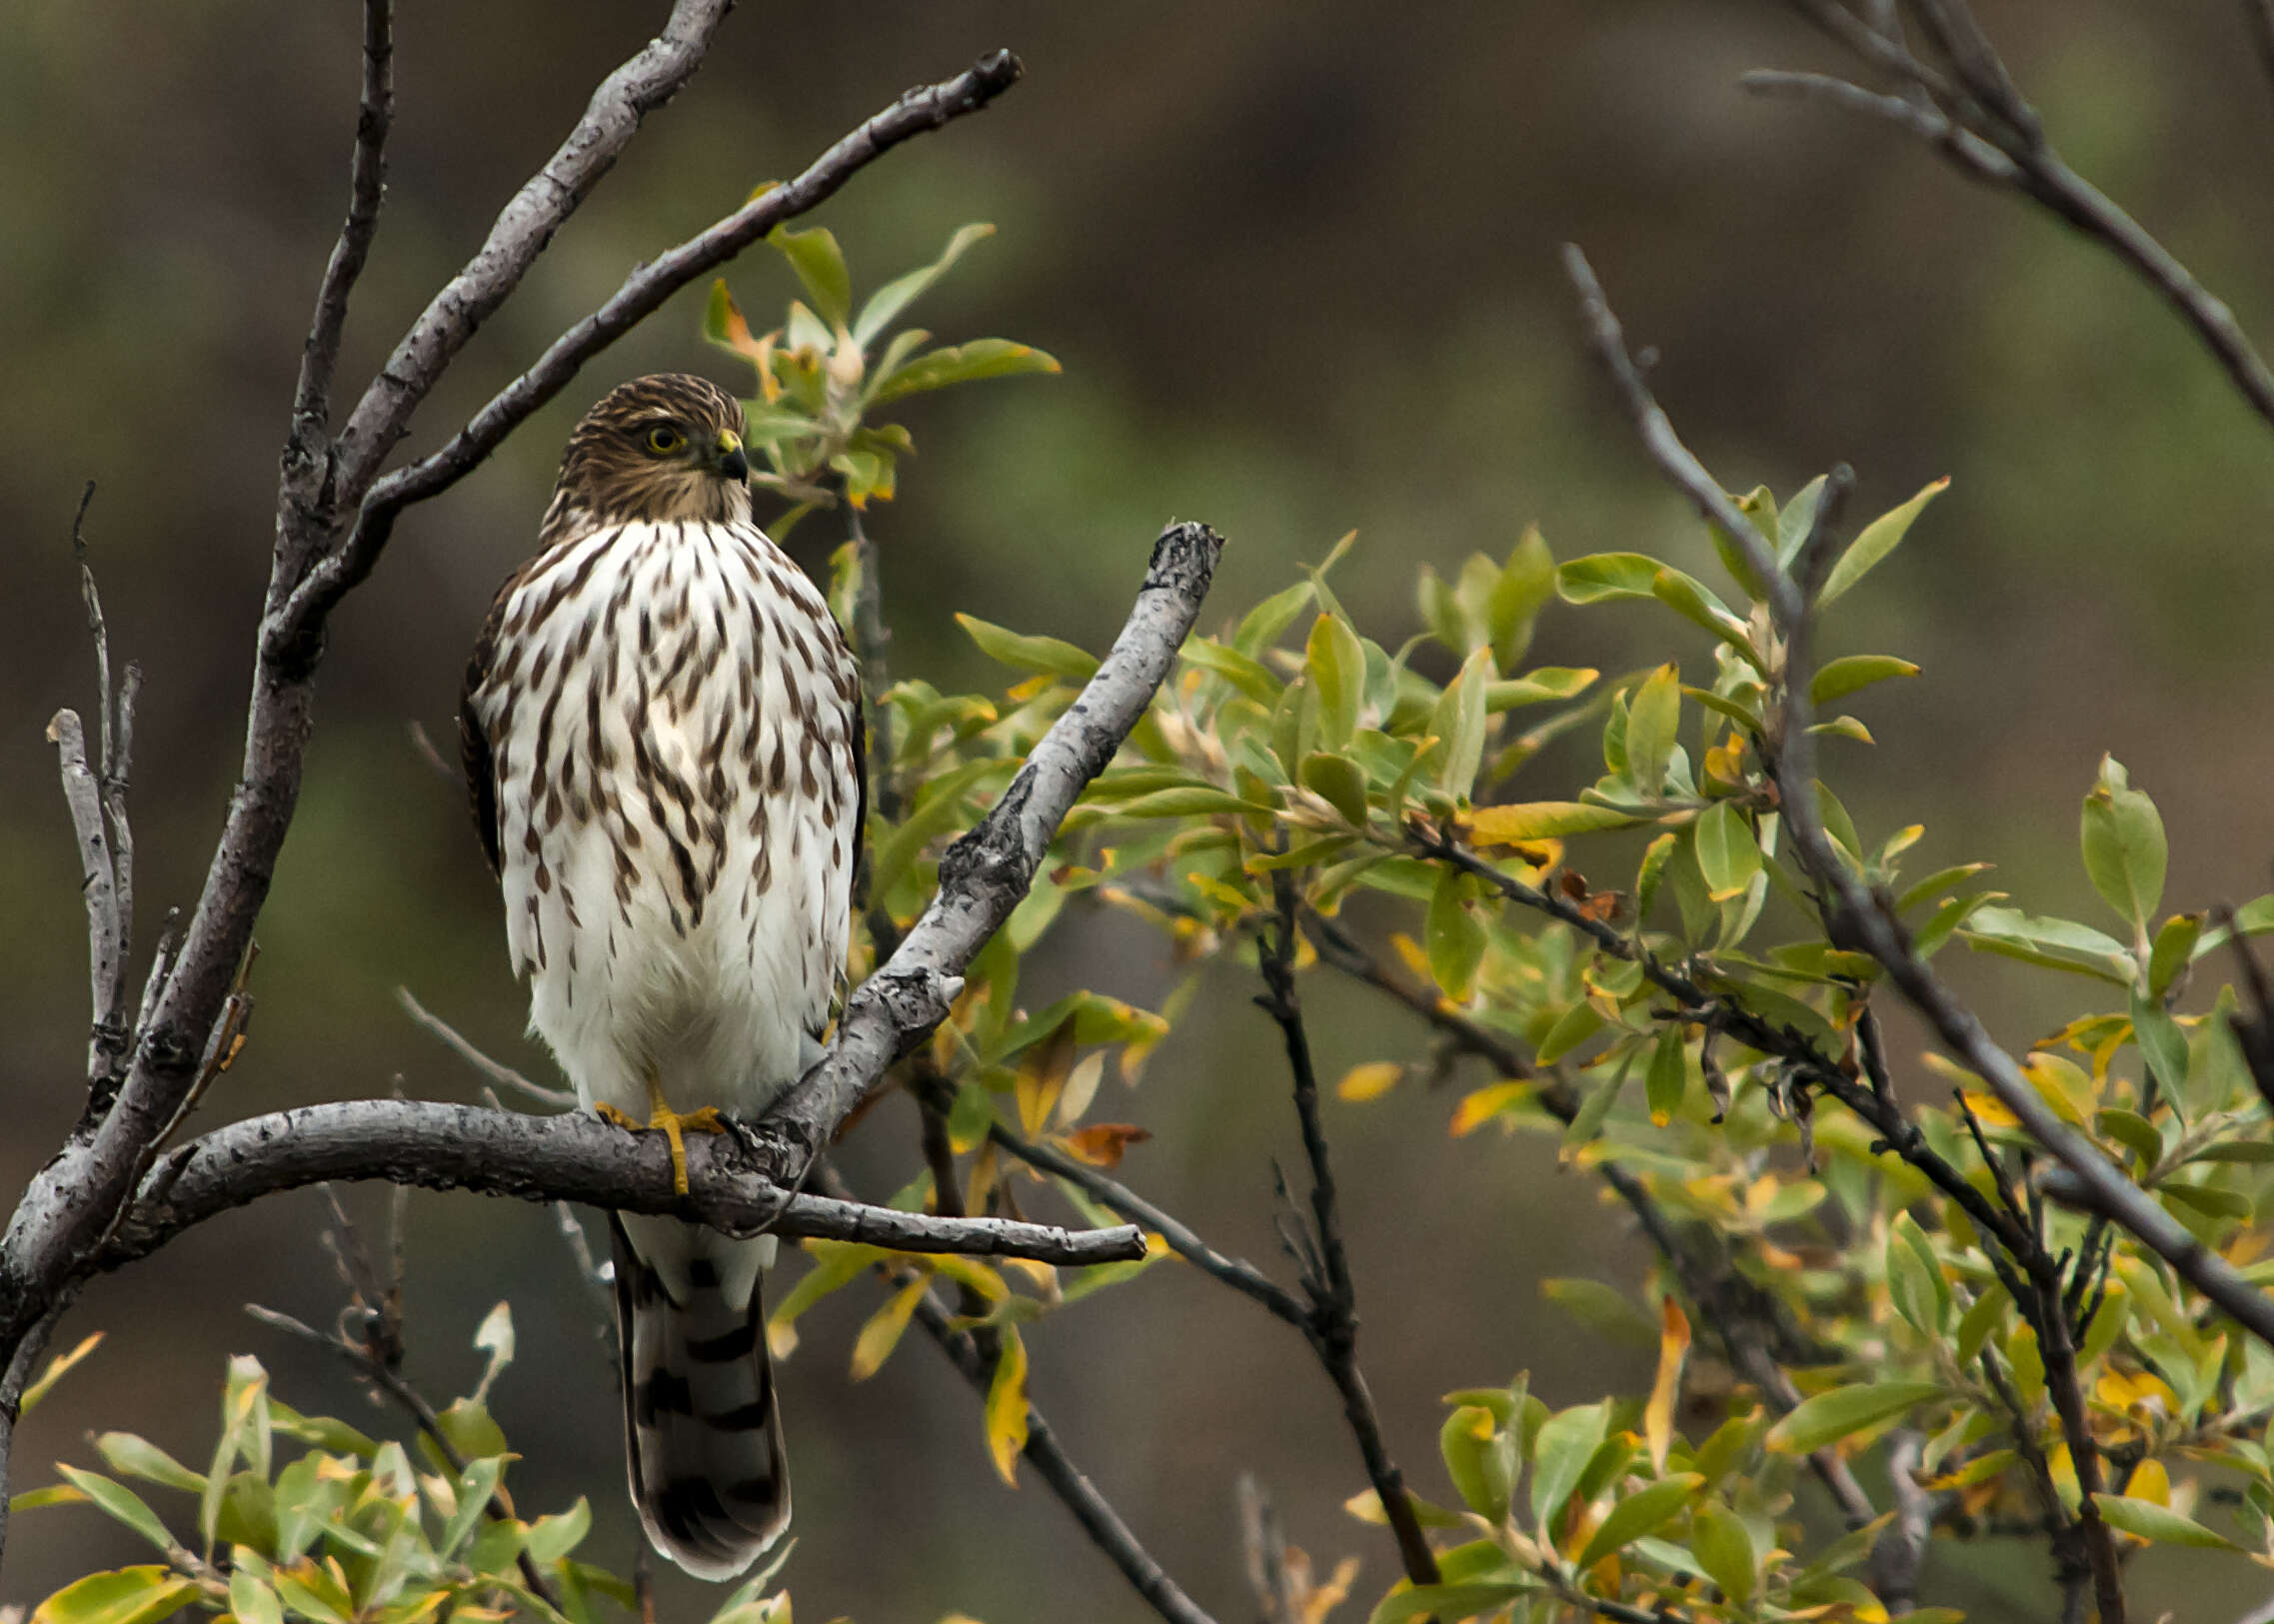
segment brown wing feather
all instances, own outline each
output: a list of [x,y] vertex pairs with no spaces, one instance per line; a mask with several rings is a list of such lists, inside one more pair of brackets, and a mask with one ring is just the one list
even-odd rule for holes
[[458,715],[458,726],[462,766],[466,776],[470,809],[493,874],[499,871],[501,858],[495,775],[486,731],[473,714],[473,698],[486,681],[496,653],[508,600],[527,573],[527,564],[511,573],[497,593],[466,666]]

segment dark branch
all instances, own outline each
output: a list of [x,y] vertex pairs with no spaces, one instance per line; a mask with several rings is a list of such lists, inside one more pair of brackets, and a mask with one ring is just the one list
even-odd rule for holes
[[548,1117],[427,1101],[361,1100],[305,1107],[234,1123],[181,1146],[152,1168],[132,1209],[90,1266],[104,1271],[145,1256],[190,1226],[269,1194],[320,1182],[377,1179],[435,1189],[462,1189],[535,1201],[574,1201],[626,1211],[677,1214],[737,1235],[763,1232],[860,1242],[894,1250],[1019,1256],[1072,1265],[1141,1257],[1145,1242],[1136,1227],[1084,1232],[990,1218],[952,1219],[791,1193],[747,1171],[739,1149],[713,1137],[689,1141],[690,1194],[675,1195],[668,1148],[659,1136],[628,1133],[581,1111]]
[[[2274,427],[2274,377],[2226,305],[2204,288],[2180,261],[2115,203],[2068,167],[2049,141],[2005,65],[1962,0],[1915,0],[1911,9],[1944,62],[1941,69],[1931,67],[1830,0],[1793,0],[1796,10],[1902,86],[1930,97],[1939,113],[1904,97],[1887,97],[1811,76],[1751,76],[1753,89],[1812,93],[1898,124],[1925,140],[1966,175],[2021,193],[2131,267],[2196,334],[2255,412]],[[2274,39],[2265,0],[2245,0],[2262,54]]]
[[1438,1584],[1441,1574],[1405,1487],[1401,1471],[1389,1454],[1374,1404],[1356,1361],[1357,1304],[1340,1225],[1337,1191],[1319,1111],[1317,1082],[1294,980],[1299,904],[1291,874],[1284,867],[1272,870],[1275,915],[1258,944],[1259,965],[1267,991],[1255,1000],[1279,1026],[1292,1080],[1294,1102],[1312,1182],[1308,1251],[1320,1266],[1303,1265],[1300,1278],[1311,1307],[1304,1330],[1340,1398],[1366,1472],[1396,1542],[1406,1577],[1415,1585]]
[[333,376],[340,351],[352,290],[364,267],[377,226],[385,187],[386,145],[393,117],[392,33],[393,0],[364,0],[361,90],[351,174],[349,210],[322,278],[300,368],[293,411],[295,440],[314,448],[328,434]]

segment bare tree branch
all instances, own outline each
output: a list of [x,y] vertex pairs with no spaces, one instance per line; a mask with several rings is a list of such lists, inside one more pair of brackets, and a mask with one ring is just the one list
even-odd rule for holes
[[442,1019],[426,1009],[407,987],[397,986],[397,998],[414,1021],[437,1038],[496,1085],[518,1093],[535,1102],[555,1110],[575,1109],[579,1102],[573,1090],[554,1088],[534,1081],[516,1069],[489,1056]]
[[675,1194],[668,1148],[658,1136],[629,1133],[581,1111],[543,1117],[463,1105],[407,1100],[358,1100],[304,1107],[234,1123],[181,1146],[156,1164],[117,1232],[90,1265],[104,1271],[146,1255],[194,1224],[274,1192],[331,1180],[377,1179],[435,1189],[463,1189],[536,1201],[574,1201],[626,1211],[676,1214],[739,1235],[768,1232],[866,1243],[896,1250],[1026,1256],[1069,1266],[1142,1257],[1144,1238],[1135,1226],[1083,1232],[993,1218],[954,1219],[794,1194],[746,1171],[740,1148],[722,1139],[691,1140],[687,1147],[690,1193]]
[[[347,543],[316,566],[264,637],[278,652],[308,638],[342,596],[366,577],[384,549],[400,509],[440,494],[480,464],[523,420],[558,394],[582,366],[683,288],[733,257],[788,219],[809,211],[839,190],[855,173],[893,147],[985,106],[1019,80],[1024,67],[1009,51],[997,51],[951,81],[915,89],[834,145],[795,180],[768,192],[634,272],[609,300],[557,340],[532,368],[492,399],[442,449],[364,489],[377,464],[368,439],[352,450],[364,409],[343,433],[342,500],[361,499],[361,510]],[[382,383],[400,368],[440,367],[472,331],[429,325],[453,294],[447,288],[399,351]],[[524,200],[516,199],[460,282],[476,276]],[[533,258],[543,239],[530,240],[516,228],[514,239]],[[417,394],[390,420],[397,434]]]
[[307,435],[313,448],[329,433],[330,394],[353,288],[365,264],[376,229],[384,192],[386,165],[385,150],[393,115],[392,36],[393,0],[363,0],[362,82],[347,216],[323,276],[297,382],[293,412],[295,440]]
[[[698,70],[733,0],[678,0],[660,34],[599,84],[579,121],[558,149],[501,211],[481,249],[428,304],[359,401],[338,437],[337,495],[343,505],[361,501],[379,467],[406,430],[410,417],[460,349],[516,288],[536,258],[630,143],[646,116],[668,102]],[[359,127],[358,163],[366,151]]]
[[83,725],[75,711],[59,710],[47,725],[46,738],[57,748],[62,787],[77,837],[82,871],[82,890],[88,924],[91,1024],[87,1063],[90,1082],[102,1076],[110,1043],[107,1035],[116,1013],[112,994],[123,966],[124,952],[110,847],[104,826],[100,785],[88,761]]
[[1293,1097],[1312,1181],[1310,1235],[1318,1268],[1303,1262],[1300,1279],[1311,1306],[1304,1330],[1337,1391],[1367,1474],[1394,1537],[1406,1576],[1415,1586],[1439,1583],[1440,1572],[1405,1487],[1402,1473],[1389,1454],[1374,1404],[1355,1357],[1357,1322],[1355,1292],[1341,1232],[1337,1192],[1318,1108],[1318,1087],[1293,976],[1299,905],[1291,874],[1283,867],[1272,870],[1276,920],[1258,944],[1258,961],[1267,991],[1255,1000],[1279,1026],[1293,1081]]
[[[1776,92],[1803,90],[1897,123],[1929,142],[1963,173],[2027,196],[2084,236],[2100,244],[2139,275],[2196,334],[2255,412],[2274,427],[2274,377],[2226,305],[2203,287],[2180,261],[2115,203],[2070,168],[2044,136],[2040,123],[1964,0],[1911,0],[1911,11],[1945,63],[1938,71],[1832,0],[1789,0],[1794,9],[1897,83],[1924,92],[1940,109],[1940,116],[1909,100],[1885,97],[1810,76],[1750,76],[1751,88]],[[2262,54],[2274,48],[2274,25],[2266,0],[2245,0]]]

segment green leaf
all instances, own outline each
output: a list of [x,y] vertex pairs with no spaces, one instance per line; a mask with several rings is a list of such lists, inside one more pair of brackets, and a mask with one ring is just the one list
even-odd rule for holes
[[[463,1460],[476,1461],[484,1458],[504,1456],[509,1451],[505,1435],[485,1405],[461,1397],[442,1410],[437,1417],[440,1430]],[[423,1452],[430,1442],[422,1436],[420,1442]],[[439,1456],[430,1456],[440,1468]]]
[[1354,631],[1335,615],[1319,615],[1314,623],[1306,643],[1305,667],[1317,701],[1318,745],[1331,753],[1346,749],[1354,733],[1363,693],[1365,666],[1363,649]]
[[1678,1513],[1705,1479],[1700,1473],[1684,1472],[1670,1475],[1618,1500],[1589,1538],[1577,1565],[1581,1571],[1591,1568],[1598,1560],[1619,1550],[1635,1539],[1654,1532]]
[[156,1624],[195,1598],[199,1588],[193,1580],[172,1574],[165,1566],[150,1564],[91,1574],[50,1595],[31,1615],[31,1624]]
[[548,1566],[563,1559],[581,1543],[590,1531],[592,1515],[589,1501],[581,1496],[568,1512],[542,1516],[530,1529],[524,1543],[527,1553],[539,1564]]
[[1465,875],[1449,866],[1441,873],[1426,912],[1424,931],[1426,953],[1433,977],[1445,996],[1457,1003],[1467,1001],[1473,990],[1474,978],[1488,939],[1487,927],[1467,903]]
[[2175,914],[2165,920],[2154,936],[2149,969],[2149,995],[2159,1003],[2167,996],[2182,970],[2191,962],[2204,925],[2204,914],[2197,912]]
[[1897,1381],[1846,1385],[1809,1398],[1775,1424],[1766,1436],[1767,1447],[1785,1454],[1807,1454],[1943,1394],[1944,1388],[1932,1382]]
[[1179,653],[1185,662],[1226,680],[1245,697],[1266,708],[1276,705],[1284,687],[1261,663],[1231,647],[1203,638],[1187,639]]
[[982,339],[925,352],[879,380],[868,402],[874,407],[896,399],[957,384],[1000,377],[1041,373],[1055,374],[1063,370],[1055,358],[1033,347],[1001,339]]
[[1916,1329],[1932,1337],[1940,1334],[1949,1303],[1949,1289],[1927,1239],[1917,1223],[1907,1212],[1899,1214],[1891,1229],[1885,1252],[1885,1275],[1890,1297],[1898,1313]]
[[1786,503],[1777,518],[1774,542],[1780,567],[1787,568],[1798,555],[1814,526],[1826,480],[1825,476],[1819,475],[1810,481]]
[[1661,1028],[1646,1076],[1646,1100],[1650,1118],[1654,1126],[1665,1127],[1679,1110],[1687,1082],[1688,1070],[1681,1028],[1678,1023],[1670,1023]]
[[1642,798],[1656,799],[1663,793],[1665,777],[1679,729],[1681,695],[1678,668],[1670,663],[1657,669],[1638,688],[1631,699],[1625,745],[1628,767],[1627,778]]
[[1869,523],[1830,571],[1818,599],[1819,607],[1827,607],[1858,583],[1860,579],[1899,545],[1924,507],[1950,483],[1947,477],[1930,483],[1906,503]]
[[1662,567],[1658,560],[1638,553],[1597,554],[1569,561],[1559,568],[1557,582],[1558,593],[1565,601],[1579,606],[1605,601],[1652,599],[1655,579]]
[[779,226],[766,238],[789,262],[806,291],[816,313],[833,330],[845,327],[851,319],[850,275],[841,249],[833,233],[824,227],[797,232]]
[[115,1431],[102,1434],[93,1441],[106,1464],[115,1472],[192,1493],[203,1493],[205,1478],[184,1465],[159,1447],[136,1435]]
[[2188,1044],[2175,1019],[2160,1004],[2149,1001],[2135,987],[2130,1002],[2130,1013],[2137,1045],[2159,1081],[2168,1092],[2177,1093],[2183,1090],[2189,1076]]
[[1047,636],[1018,634],[961,612],[955,618],[980,649],[992,659],[1016,669],[1066,678],[1076,682],[1086,682],[1097,672],[1100,661],[1072,644]]
[[1285,630],[1315,599],[1315,587],[1307,580],[1284,589],[1268,598],[1245,615],[1233,635],[1232,648],[1253,659],[1275,643]]
[[1439,787],[1457,800],[1465,801],[1472,790],[1482,755],[1486,722],[1486,691],[1493,677],[1490,652],[1479,648],[1468,657],[1454,681],[1445,689],[1432,714],[1429,731],[1440,741],[1441,763],[1436,778]]
[[1658,568],[1650,583],[1652,596],[1720,640],[1735,646],[1751,659],[1747,628],[1716,596],[1690,576],[1669,566]]
[[2084,800],[2079,831],[2084,863],[2093,884],[2108,904],[2142,931],[2160,903],[2165,878],[2167,847],[2162,820],[2149,797],[2130,788],[2122,766],[2106,756],[2098,783]]
[[68,1465],[59,1465],[58,1470],[65,1479],[84,1493],[99,1509],[135,1531],[163,1552],[172,1550],[178,1543],[155,1512],[133,1491],[112,1479]]
[[1535,525],[1526,528],[1493,585],[1484,605],[1485,632],[1497,665],[1504,670],[1514,665],[1529,645],[1532,625],[1545,605],[1556,597],[1557,570],[1550,550]]
[[1739,1607],[1749,1602],[1757,1585],[1759,1558],[1743,1520],[1718,1503],[1709,1503],[1693,1514],[1690,1548],[1705,1573]]
[[1860,655],[1834,660],[1821,667],[1810,685],[1811,702],[1818,705],[1828,704],[1872,684],[1889,678],[1916,676],[1920,669],[1916,664],[1892,656]]
[[2151,1122],[2133,1111],[2117,1108],[2107,1108],[2094,1113],[2094,1127],[2103,1138],[2112,1139],[2133,1151],[2140,1159],[2134,1175],[2142,1174],[2155,1167],[2163,1153],[2161,1134]]
[[866,304],[853,326],[853,338],[864,350],[917,298],[937,282],[972,245],[994,234],[993,224],[974,223],[958,228],[937,260],[885,284]]
[[1496,1523],[1506,1515],[1514,1476],[1513,1440],[1498,1425],[1491,1410],[1475,1406],[1455,1407],[1440,1428],[1440,1450],[1449,1478],[1464,1503],[1472,1510]]
[[1695,843],[1697,861],[1711,901],[1719,903],[1744,894],[1755,876],[1762,871],[1762,854],[1757,840],[1743,812],[1731,802],[1717,802],[1697,820]]
[[247,1567],[241,1566],[232,1571],[229,1584],[230,1610],[242,1624],[285,1624],[280,1600],[271,1587]]
[[[1392,1589],[1369,1615],[1368,1624],[1409,1624],[1422,1619],[1472,1619],[1488,1614],[1510,1602],[1544,1588],[1526,1577],[1508,1580],[1474,1581]],[[1510,1565],[1508,1571],[1519,1572]]]
[[1589,1460],[1605,1436],[1608,1420],[1608,1401],[1562,1411],[1549,1417],[1540,1427],[1532,1448],[1533,1466],[1530,1506],[1535,1526],[1547,1531],[1581,1477]]
[[1304,786],[1327,801],[1344,819],[1355,827],[1364,828],[1368,821],[1365,775],[1358,765],[1346,756],[1312,753],[1301,762],[1300,777]]
[[2115,1527],[2151,1542],[2230,1550],[2237,1548],[2232,1541],[2170,1508],[2146,1500],[2098,1492],[2091,1497],[2102,1518]]
[[1541,1281],[1541,1295],[1588,1329],[1623,1345],[1655,1352],[1659,1342],[1659,1328],[1620,1291],[1603,1282],[1585,1277],[1553,1277]]

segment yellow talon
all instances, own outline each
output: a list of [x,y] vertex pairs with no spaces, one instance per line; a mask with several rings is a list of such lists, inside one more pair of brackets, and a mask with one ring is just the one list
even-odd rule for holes
[[728,1131],[716,1107],[706,1107],[684,1114],[674,1112],[665,1100],[659,1082],[651,1076],[648,1085],[653,1110],[649,1120],[643,1124],[623,1110],[605,1101],[596,1103],[593,1109],[603,1119],[630,1130],[660,1130],[666,1134],[670,1149],[675,1193],[685,1195],[690,1189],[683,1134],[688,1131],[722,1133]]

